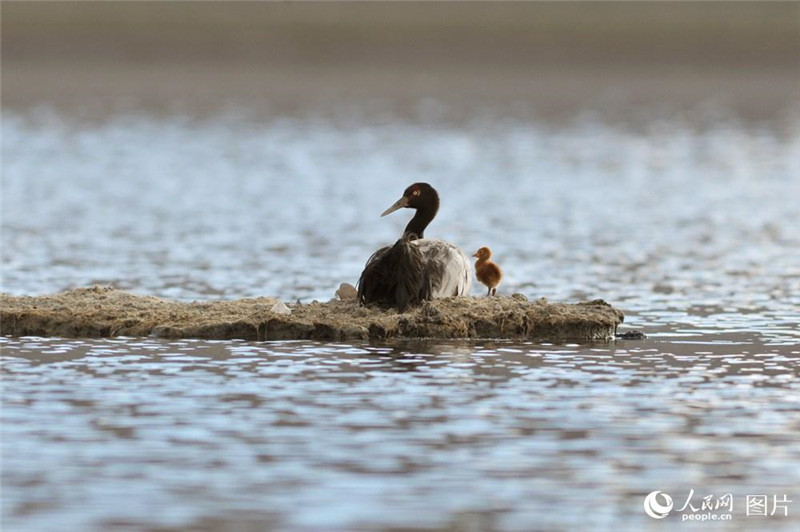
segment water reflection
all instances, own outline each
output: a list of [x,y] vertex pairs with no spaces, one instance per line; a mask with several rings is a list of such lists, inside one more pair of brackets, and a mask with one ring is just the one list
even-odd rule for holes
[[800,302],[800,265],[795,258],[800,239],[796,201],[800,194],[797,120],[783,127],[756,128],[730,119],[703,126],[682,121],[657,120],[640,129],[588,119],[557,125],[482,115],[462,124],[352,121],[327,118],[281,118],[253,123],[238,114],[195,120],[184,117],[113,116],[100,123],[79,123],[54,114],[17,114],[12,111],[3,115],[4,263],[3,291],[18,294],[52,293],[71,287],[103,282],[134,291],[187,300],[274,295],[289,300],[329,299],[340,282],[355,280],[371,250],[395,239],[406,222],[404,217],[378,220],[380,210],[412,181],[434,182],[444,201],[431,233],[470,249],[489,244],[506,269],[505,291],[562,300],[603,297],[632,311],[714,304],[737,309],[796,309]]
[[[111,524],[145,527],[226,526],[243,521],[286,528],[451,527],[460,522],[482,522],[498,529],[527,530],[532,522],[545,528],[602,527],[611,522],[649,524],[641,510],[641,497],[654,489],[729,493],[757,487],[761,492],[794,492],[798,473],[786,465],[800,463],[795,434],[800,423],[800,349],[781,346],[744,347],[737,342],[709,342],[701,348],[667,337],[608,345],[399,342],[388,344],[261,343],[119,339],[96,341],[33,338],[3,339],[3,510],[5,525],[13,529],[100,529]],[[603,511],[578,515],[569,509],[588,502]],[[772,520],[769,525],[788,529],[791,521]]]
[[[7,529],[156,530],[419,528],[500,530],[639,528],[654,526],[642,510],[642,496],[650,491],[722,493],[786,493],[798,501],[799,462],[800,279],[798,210],[800,128],[795,114],[780,124],[744,124],[729,116],[653,119],[640,125],[604,123],[586,114],[561,125],[496,116],[490,109],[455,123],[320,116],[252,120],[240,112],[196,119],[179,116],[117,115],[86,124],[43,109],[3,114],[3,292],[31,295],[98,283],[169,298],[196,300],[273,295],[289,300],[329,299],[340,282],[355,280],[371,250],[394,240],[406,222],[403,217],[379,220],[379,211],[412,181],[431,181],[444,200],[430,233],[470,249],[490,244],[506,274],[502,292],[567,301],[603,298],[626,311],[626,326],[645,329],[649,340],[577,345],[405,341],[386,344],[261,343],[140,340],[2,339],[3,523]],[[739,503],[732,528],[751,527]],[[772,518],[769,527],[789,530],[797,521]]]

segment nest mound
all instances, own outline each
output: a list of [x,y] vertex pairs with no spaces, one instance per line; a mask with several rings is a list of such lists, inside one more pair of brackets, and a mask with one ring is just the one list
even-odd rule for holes
[[550,303],[543,300],[530,301],[523,295],[487,297],[458,297],[429,301],[404,313],[394,310],[358,306],[354,299],[286,305],[276,298],[266,298],[185,303],[132,294],[107,287],[92,287],[70,290],[59,294],[35,297],[0,295],[0,334],[18,336],[99,337],[128,336],[170,338],[269,340],[304,339],[329,340],[408,338],[494,338],[554,340],[608,340],[613,338],[617,327],[624,319],[623,313],[602,300],[574,304]]

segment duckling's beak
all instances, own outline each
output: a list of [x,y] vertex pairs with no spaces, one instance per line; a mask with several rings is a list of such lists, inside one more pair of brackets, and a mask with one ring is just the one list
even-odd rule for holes
[[395,211],[408,206],[408,198],[404,196],[381,214],[381,217],[385,216]]
[[477,252],[473,254],[472,257],[479,258],[478,254]]

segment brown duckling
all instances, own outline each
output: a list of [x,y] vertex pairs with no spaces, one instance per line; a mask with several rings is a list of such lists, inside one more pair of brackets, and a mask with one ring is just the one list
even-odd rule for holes
[[500,283],[502,279],[502,272],[498,265],[490,260],[492,253],[489,247],[482,247],[472,256],[478,259],[475,264],[476,275],[478,280],[483,284],[488,287],[488,291],[487,296],[496,295],[496,288]]

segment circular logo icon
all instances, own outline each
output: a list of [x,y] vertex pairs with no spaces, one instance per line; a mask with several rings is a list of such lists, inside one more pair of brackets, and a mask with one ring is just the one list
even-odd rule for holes
[[[645,497],[643,505],[646,513],[651,517],[655,519],[661,519],[667,516],[673,507],[673,500],[669,495],[660,491],[653,491]],[[659,494],[660,495],[664,503],[659,502]]]

